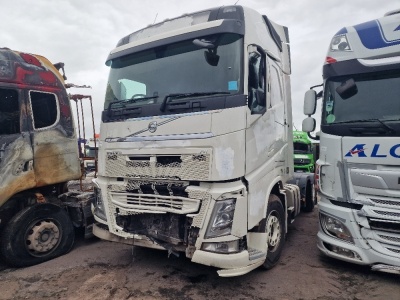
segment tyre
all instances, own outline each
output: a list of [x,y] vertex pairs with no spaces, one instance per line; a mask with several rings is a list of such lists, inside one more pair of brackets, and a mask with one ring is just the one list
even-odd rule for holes
[[303,207],[302,207],[304,212],[312,212],[314,208],[315,202],[315,192],[314,185],[309,181],[307,181],[305,193],[305,203]]
[[283,206],[279,198],[275,195],[270,195],[269,198],[266,218],[262,221],[261,228],[268,234],[267,239],[267,256],[265,261],[262,266],[265,269],[270,269],[274,267],[278,262],[280,258],[285,241],[285,215]]
[[0,247],[0,254],[9,265],[15,267],[24,267],[34,265],[46,261],[64,254],[70,251],[74,243],[74,228],[66,211],[60,207],[53,204],[46,203],[44,204],[36,204],[17,213],[6,226],[2,233]]

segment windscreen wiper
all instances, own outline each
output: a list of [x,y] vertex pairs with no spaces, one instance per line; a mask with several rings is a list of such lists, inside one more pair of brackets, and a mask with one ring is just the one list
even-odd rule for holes
[[164,112],[166,108],[167,102],[171,99],[176,99],[187,98],[204,96],[222,94],[231,94],[228,92],[196,92],[192,93],[183,93],[169,94],[164,97],[163,102],[162,102],[160,107],[160,111]]
[[378,118],[373,118],[371,119],[365,119],[355,120],[343,121],[333,123],[335,124],[344,124],[359,123],[376,122],[380,123],[382,126],[390,132],[395,132],[395,129],[394,129],[390,126],[387,124],[382,120]]
[[153,96],[137,98],[133,98],[120,100],[114,101],[109,104],[108,110],[112,109],[110,108],[115,104],[119,104],[134,103],[143,101],[153,99],[155,99],[159,97],[160,96],[157,95]]

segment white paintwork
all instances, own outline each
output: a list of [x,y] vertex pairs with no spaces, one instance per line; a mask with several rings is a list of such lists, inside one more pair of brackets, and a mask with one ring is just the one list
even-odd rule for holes
[[[266,112],[262,114],[251,114],[250,109],[246,106],[202,112],[140,118],[101,124],[101,145],[99,153],[99,170],[96,184],[100,187],[107,217],[110,235],[101,234],[101,238],[116,236],[127,239],[135,239],[133,235],[123,231],[115,222],[115,207],[110,200],[109,186],[120,186],[124,191],[124,185],[128,178],[119,179],[107,176],[105,157],[117,153],[122,156],[150,157],[150,164],[155,161],[157,156],[169,155],[176,156],[195,155],[210,155],[210,167],[207,180],[198,182],[200,186],[188,187],[193,191],[191,195],[204,201],[199,214],[191,214],[199,231],[191,261],[222,268],[219,276],[235,276],[247,273],[263,263],[265,256],[251,260],[247,249],[235,254],[220,254],[201,251],[202,242],[231,242],[247,236],[261,253],[267,253],[266,240],[267,233],[249,233],[266,215],[269,195],[274,186],[278,191],[291,176],[293,171],[293,157],[289,51],[283,27],[271,22],[283,41],[283,49],[281,53],[270,35],[262,17],[258,12],[244,7],[245,30],[243,56],[243,80],[244,95],[247,95],[248,61],[248,45],[259,45],[267,54],[266,95]],[[237,199],[231,234],[206,239],[205,235],[215,202],[232,198]],[[186,33],[219,26],[223,21],[219,20],[159,33],[127,44],[112,51],[114,53],[158,40]],[[148,130],[150,122],[157,122],[157,129],[154,133]]]
[[[384,272],[391,267],[400,268],[400,234],[398,230],[386,230],[384,226],[374,226],[374,222],[390,226],[400,223],[400,146],[398,137],[378,136],[371,137],[363,136],[335,136],[320,131],[320,157],[317,163],[320,167],[319,181],[320,195],[319,210],[323,213],[341,220],[350,232],[355,243],[350,243],[327,234],[321,227],[318,233],[318,248],[327,255],[342,260],[363,265],[385,264],[387,268],[375,268]],[[370,39],[376,41],[384,37],[382,44],[393,42],[390,46],[378,47],[371,49],[364,47],[354,27],[347,27],[347,38],[351,47],[352,51],[328,51],[327,55],[339,61],[355,59],[366,67],[388,66],[400,63],[400,44],[395,42],[400,40],[400,31],[395,29],[400,25],[400,15],[396,14],[373,21],[369,24],[378,24],[380,29],[378,36],[370,35]],[[328,249],[327,244],[353,251],[360,258],[349,258]],[[398,100],[393,106],[394,112],[398,107]],[[342,206],[333,204],[343,202]]]

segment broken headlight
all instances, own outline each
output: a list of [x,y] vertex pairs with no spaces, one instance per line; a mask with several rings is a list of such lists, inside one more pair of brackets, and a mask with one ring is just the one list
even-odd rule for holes
[[107,218],[105,212],[104,203],[102,198],[101,191],[98,187],[94,187],[94,194],[95,196],[93,202],[94,211],[94,215],[101,219],[105,221],[107,221]]
[[236,203],[236,199],[227,199],[225,200],[216,201],[213,210],[205,236],[205,238],[209,238],[227,235],[231,233],[231,231]]

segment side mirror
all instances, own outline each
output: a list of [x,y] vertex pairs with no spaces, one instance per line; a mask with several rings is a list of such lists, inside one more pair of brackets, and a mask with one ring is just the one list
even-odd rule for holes
[[302,125],[302,131],[307,132],[312,132],[314,131],[316,126],[316,122],[314,118],[310,117],[307,117],[307,118],[303,120]]
[[216,51],[212,50],[208,50],[210,51],[205,51],[204,54],[206,60],[209,65],[213,66],[217,66],[219,61],[220,56],[216,54]]
[[317,102],[316,104],[317,99],[317,95],[315,91],[312,88],[305,93],[303,110],[304,114],[309,116],[314,114],[316,110]]

